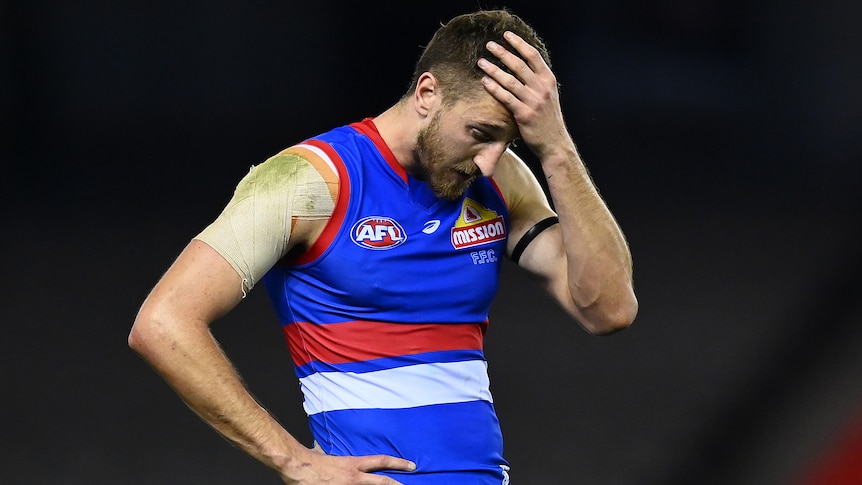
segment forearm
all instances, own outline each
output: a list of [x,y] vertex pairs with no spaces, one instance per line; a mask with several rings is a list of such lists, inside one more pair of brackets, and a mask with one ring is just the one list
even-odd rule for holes
[[568,292],[584,324],[595,333],[610,333],[628,326],[635,317],[637,305],[632,286],[632,261],[630,251],[622,231],[595,186],[573,142],[566,142],[540,159],[554,207],[559,216],[566,261]]
[[[485,47],[509,68],[509,73],[482,59],[478,64],[487,76],[482,79],[484,88],[512,113],[523,141],[540,161],[554,205],[559,217],[563,248],[559,247],[557,241],[546,238],[543,254],[528,264],[544,280],[553,296],[589,330],[595,333],[608,333],[627,327],[633,320],[637,310],[637,304],[632,288],[632,269],[630,253],[622,233],[594,186],[563,120],[556,77],[537,49],[509,31],[503,37],[520,56],[490,41]],[[565,257],[565,274],[561,274],[556,262]]]
[[166,381],[189,407],[219,433],[242,450],[273,469],[281,471],[306,448],[295,439],[251,396],[204,322],[178,324],[174,322],[139,316],[129,337],[130,344]]

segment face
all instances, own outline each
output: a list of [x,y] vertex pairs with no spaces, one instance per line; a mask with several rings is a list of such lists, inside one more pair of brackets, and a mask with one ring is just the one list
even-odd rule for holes
[[413,175],[427,182],[437,196],[444,199],[455,200],[462,196],[473,180],[480,176],[491,176],[499,158],[514,138],[516,133],[515,126],[511,116],[505,108],[488,95],[479,100],[459,101],[452,106],[442,106],[418,133],[415,149],[419,166]]

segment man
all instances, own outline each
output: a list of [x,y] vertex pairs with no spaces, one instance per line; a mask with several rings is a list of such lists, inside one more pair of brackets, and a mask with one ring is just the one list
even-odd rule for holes
[[[590,333],[604,335],[629,327],[637,312],[630,255],[624,236],[596,190],[563,121],[556,83],[544,44],[529,25],[505,10],[475,12],[454,18],[438,30],[419,58],[408,93],[378,116],[343,126],[288,148],[250,170],[219,217],[190,242],[142,304],[128,343],[164,377],[194,412],[242,450],[274,469],[287,484],[505,484],[510,479],[490,390],[482,346],[501,261],[507,257],[529,272],[560,306]],[[312,449],[300,443],[251,396],[208,330],[211,323],[232,309],[260,280],[264,282],[281,322],[305,399],[304,404],[315,441]],[[509,147],[518,138],[537,157],[547,181],[554,209],[532,171]]]

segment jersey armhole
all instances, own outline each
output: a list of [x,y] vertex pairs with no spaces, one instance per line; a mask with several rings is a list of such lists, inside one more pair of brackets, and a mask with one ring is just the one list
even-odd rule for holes
[[328,144],[320,140],[312,139],[287,149],[283,153],[294,153],[309,161],[321,174],[329,187],[334,201],[334,210],[323,231],[311,246],[303,253],[294,258],[284,260],[285,264],[303,265],[313,261],[322,255],[334,239],[344,221],[350,196],[350,186],[349,179],[344,162],[335,150]]

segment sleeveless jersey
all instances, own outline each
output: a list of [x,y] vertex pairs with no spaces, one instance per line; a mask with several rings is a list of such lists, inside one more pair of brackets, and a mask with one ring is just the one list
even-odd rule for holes
[[334,455],[390,454],[416,462],[415,472],[381,471],[407,485],[498,485],[509,483],[500,427],[494,408],[483,347],[490,306],[497,290],[500,265],[505,252],[509,214],[494,180],[479,176],[457,202],[436,198],[426,184],[407,174],[387,147],[369,118],[328,132],[285,150],[332,166],[339,173],[339,192],[332,217],[315,244],[298,259],[280,261],[263,279],[280,320],[300,384],[312,434],[325,452]]

